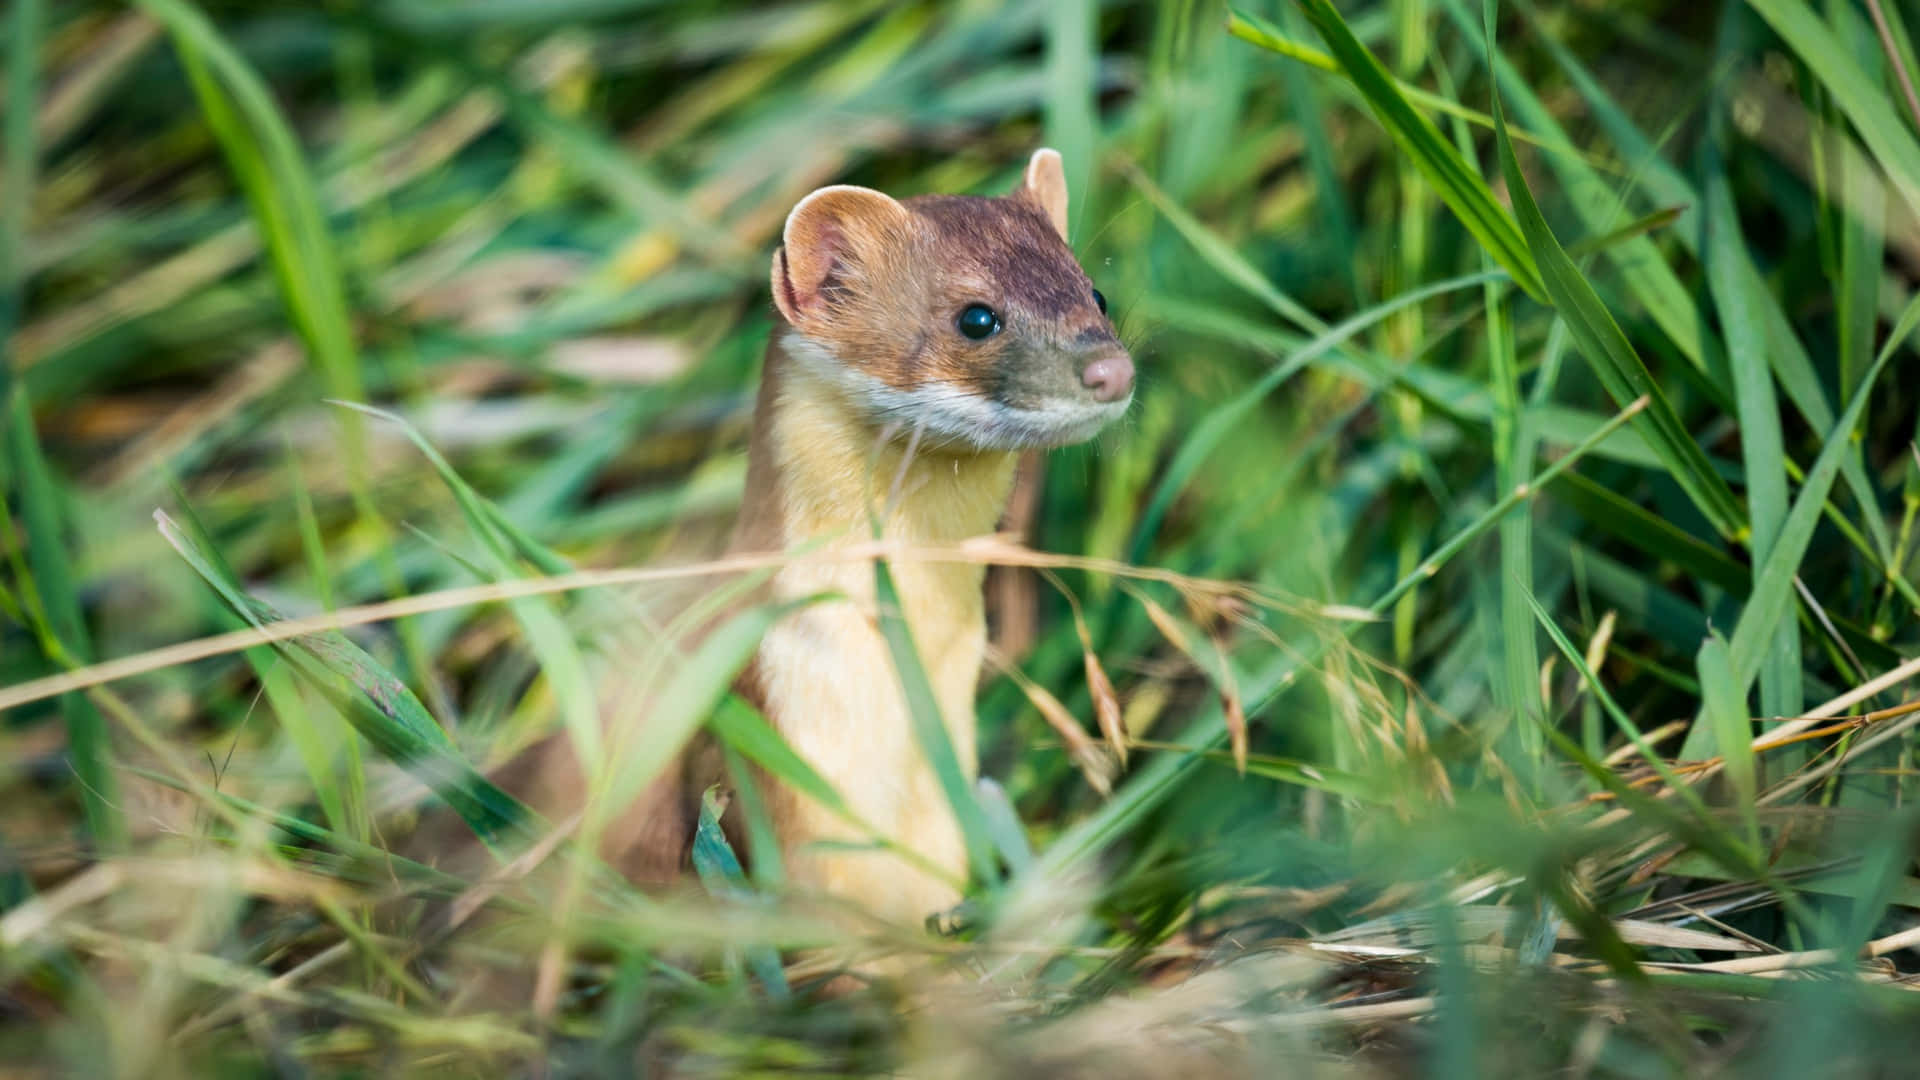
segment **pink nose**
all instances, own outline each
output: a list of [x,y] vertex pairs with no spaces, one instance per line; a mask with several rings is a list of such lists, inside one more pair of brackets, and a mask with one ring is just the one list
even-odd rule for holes
[[1091,390],[1096,400],[1106,404],[1124,399],[1131,391],[1135,373],[1131,358],[1121,351],[1090,362],[1083,372],[1083,384]]

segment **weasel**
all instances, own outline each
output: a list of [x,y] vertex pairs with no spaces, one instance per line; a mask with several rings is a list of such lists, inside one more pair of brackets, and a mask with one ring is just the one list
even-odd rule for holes
[[[1005,198],[928,195],[899,200],[866,188],[836,185],[813,192],[793,207],[772,262],[771,287],[779,319],[769,342],[751,435],[745,499],[732,548],[782,551],[811,541],[854,542],[869,539],[872,515],[879,515],[886,538],[941,545],[992,531],[1005,509],[1019,452],[1083,442],[1124,413],[1131,399],[1135,368],[1106,314],[1106,304],[1067,245],[1067,189],[1059,153],[1043,148],[1032,155],[1020,183]],[[772,579],[776,598],[794,599],[833,589],[849,599],[801,608],[767,633],[741,687],[803,758],[841,793],[861,819],[959,881],[968,867],[957,822],[915,738],[897,675],[874,617],[874,572],[868,564],[795,561]],[[902,560],[892,566],[905,617],[935,692],[945,726],[969,780],[977,771],[974,696],[985,645],[982,565]],[[860,841],[843,821],[821,806],[789,794],[774,799],[771,815],[795,884],[856,900],[885,918],[916,922],[959,899],[951,885],[885,852],[809,848],[815,841]]]
[[[1006,506],[1019,453],[1085,441],[1126,411],[1135,369],[1106,314],[1106,305],[1067,244],[1067,189],[1058,152],[1034,152],[1017,187],[1005,197],[927,195],[899,200],[867,188],[831,185],[808,194],[790,211],[770,273],[776,313],[753,418],[745,496],[729,550],[762,553],[866,541],[877,514],[886,538],[943,545],[993,531]],[[775,601],[833,592],[845,598],[801,607],[767,633],[737,687],[865,822],[941,871],[935,876],[883,849],[850,850],[867,840],[830,811],[778,786],[769,791],[768,810],[790,879],[798,888],[852,900],[892,922],[914,924],[956,902],[968,867],[958,825],[915,737],[898,676],[876,620],[873,567],[867,563],[796,559],[776,572],[767,588]],[[892,567],[905,616],[937,697],[943,722],[969,781],[977,769],[974,693],[986,643],[981,565],[903,560]],[[601,854],[638,883],[665,884],[684,867],[701,790],[721,778],[708,749],[696,747],[630,806],[618,810],[603,833]],[[555,820],[578,808],[584,784],[572,747],[562,734],[550,738],[499,773],[498,782]]]

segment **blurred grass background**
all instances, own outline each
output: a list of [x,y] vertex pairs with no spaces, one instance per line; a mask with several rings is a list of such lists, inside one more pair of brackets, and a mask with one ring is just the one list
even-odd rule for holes
[[[1920,153],[1910,8],[1882,1],[1261,3],[1046,2],[662,4],[639,0],[338,0],[313,7],[146,0],[127,6],[12,0],[6,14],[0,233],[0,477],[0,837],[0,1058],[32,1075],[749,1073],[1232,1074],[1267,1068],[1360,1075],[1893,1075],[1912,1057],[1914,696],[1920,622],[1916,576]],[[1004,191],[1036,145],[1064,153],[1076,246],[1142,371],[1134,413],[1095,443],[1046,456],[1025,540],[1061,565],[998,572],[992,615],[1002,656],[981,687],[984,812],[1002,863],[934,958],[951,975],[820,998],[803,964],[781,977],[764,948],[819,940],[754,899],[648,898],[585,871],[548,888],[513,877],[486,890],[386,857],[425,783],[477,824],[510,832],[520,816],[472,772],[591,712],[597,652],[674,635],[680,595],[654,585],[438,609],[153,669],[55,695],[35,681],[249,625],[579,567],[672,566],[712,554],[740,497],[752,386],[771,320],[764,275],[786,209],[819,184],[857,182],[897,194]],[[734,657],[722,642],[665,675],[683,729],[715,715],[737,752],[778,760],[719,699]],[[395,892],[491,902],[490,933],[417,936],[374,917]],[[446,955],[538,980],[532,998],[476,1003]],[[1250,734],[1240,774],[1226,731],[1243,714]]]

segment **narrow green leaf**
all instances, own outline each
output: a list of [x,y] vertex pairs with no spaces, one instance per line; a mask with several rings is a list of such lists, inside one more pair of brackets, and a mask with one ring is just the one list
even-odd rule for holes
[[[1330,55],[1300,42],[1263,19],[1230,8],[1227,25],[1228,33],[1251,44],[1297,61],[1309,67],[1336,74],[1343,73],[1340,64]],[[1423,108],[1491,130],[1493,123],[1490,115],[1396,77],[1393,84],[1407,100]],[[1516,140],[1534,145],[1551,153],[1587,157],[1587,153],[1561,135],[1543,136],[1516,128],[1512,133]]]
[[337,772],[338,749],[330,728],[336,717],[316,717],[309,700],[303,698],[289,671],[271,647],[259,646],[245,651],[244,655],[260,682],[268,703],[294,747],[329,827],[340,833],[354,832],[357,838],[364,839],[358,832]]
[[1650,403],[1636,425],[1674,477],[1717,530],[1730,539],[1742,538],[1747,531],[1740,505],[1674,411],[1659,384],[1652,377],[1596,293],[1551,232],[1532,195],[1508,137],[1497,93],[1493,107],[1499,156],[1520,225],[1540,269],[1546,294],[1565,320],[1576,345],[1616,403],[1623,404],[1644,396]]
[[1707,723],[1702,728],[1712,734],[1711,752],[1720,755],[1746,828],[1748,843],[1754,851],[1760,850],[1756,803],[1757,789],[1757,767],[1746,695],[1737,685],[1726,641],[1713,633],[1701,645],[1696,662]]
[[[601,717],[594,684],[574,636],[545,597],[526,597],[507,601],[541,666],[542,677],[559,702],[562,720],[585,769],[590,774],[608,760],[601,752]],[[486,578],[496,582],[520,578],[512,563],[516,548],[525,546],[522,541],[502,534],[496,524],[505,516],[472,488],[416,427],[395,413],[361,404],[341,401],[333,403],[396,425],[423,454],[452,493],[470,529],[481,542],[487,553]]]
[[[666,768],[699,727],[711,717],[756,651],[767,630],[787,614],[826,598],[825,594],[785,603],[756,606],[734,615],[702,638],[693,653],[675,664],[660,692],[644,702],[646,723],[617,722],[610,727],[627,735],[608,746],[604,797],[595,802],[607,814],[628,806],[652,780]],[[743,722],[736,713],[730,720],[736,731]]]
[[[1498,526],[1499,577],[1495,585],[1499,608],[1499,670],[1494,681],[1502,707],[1520,722],[1515,731],[1527,763],[1540,765],[1542,745],[1537,724],[1530,721],[1543,711],[1538,678],[1539,660],[1536,633],[1524,599],[1534,588],[1531,513],[1521,512],[1504,515]],[[1523,419],[1519,369],[1510,302],[1493,284],[1487,285],[1485,298],[1489,379],[1493,392],[1493,445],[1496,491],[1513,491],[1531,483],[1534,436]]]
[[1850,448],[1852,434],[1863,415],[1874,383],[1902,341],[1920,322],[1920,296],[1909,305],[1871,368],[1866,372],[1840,420],[1826,436],[1823,448],[1803,483],[1774,546],[1755,572],[1753,590],[1731,636],[1731,654],[1737,689],[1743,693],[1757,675],[1763,657],[1775,635],[1778,622],[1789,615],[1793,599],[1793,581],[1806,552],[1841,463]]
[[[1606,254],[1631,296],[1642,304],[1662,331],[1701,373],[1713,377],[1707,357],[1718,345],[1703,338],[1702,320],[1691,294],[1650,239],[1631,235],[1609,247]],[[1503,106],[1512,110],[1521,126],[1545,133],[1547,139],[1564,141],[1567,137],[1553,111],[1541,101],[1527,80],[1481,38],[1464,0],[1447,0],[1447,7],[1469,48],[1479,51],[1498,80]],[[1593,232],[1613,231],[1625,210],[1625,193],[1616,194],[1612,183],[1578,155],[1550,154],[1544,158],[1565,191],[1566,202],[1586,229]],[[1520,128],[1509,126],[1509,135],[1519,141]]]
[[1577,473],[1568,473],[1553,485],[1552,492],[1556,499],[1574,509],[1589,525],[1624,540],[1646,554],[1671,562],[1690,576],[1744,597],[1751,586],[1747,570],[1719,549],[1604,485]]
[[[716,789],[708,789],[702,797],[691,854],[691,861],[704,886],[715,896],[738,900],[749,899],[753,896],[738,859],[719,824],[720,806]],[[747,963],[765,988],[770,1000],[783,1004],[791,995],[777,951],[765,944],[753,944],[746,947]]]
[[[1529,0],[1513,0],[1537,30],[1533,39],[1553,58],[1609,137],[1616,143],[1654,197],[1663,202],[1688,207],[1701,207],[1703,198],[1683,174],[1665,160],[1658,145],[1646,137],[1600,83],[1550,30],[1543,29],[1540,15]],[[1826,430],[1833,425],[1834,412],[1810,357],[1797,335],[1779,298],[1771,291],[1759,268],[1749,260],[1736,269],[1760,319],[1776,380],[1802,416],[1817,430]],[[1851,492],[1862,507],[1874,505],[1873,489],[1858,450],[1843,462],[1842,473]],[[1705,257],[1695,210],[1687,210],[1672,235],[1684,247]],[[1868,514],[1865,522],[1883,561],[1890,561],[1891,539],[1879,514]]]
[[[1100,118],[1097,108],[1096,44],[1099,5],[1091,0],[1048,0],[1044,25],[1045,59],[1044,127],[1047,144],[1061,153],[1071,196],[1068,203],[1070,222],[1075,226],[1090,220],[1096,188],[1092,181],[1098,153]],[[1081,235],[1070,226],[1069,235]]]
[[[1646,741],[1643,733],[1586,661],[1584,654],[1567,638],[1549,613],[1530,592],[1527,601],[1538,623],[1615,724],[1646,763],[1676,795],[1694,818],[1705,821],[1708,817],[1707,809],[1691,786],[1682,782],[1660,754]],[[1586,754],[1574,743],[1549,727],[1548,738],[1561,743],[1563,751],[1579,760]],[[1611,777],[1611,770],[1603,770]]]
[[1920,215],[1920,143],[1911,127],[1901,120],[1883,83],[1867,76],[1853,54],[1817,16],[1811,6],[1798,0],[1747,0],[1751,5],[1795,52],[1833,96],[1833,100],[1851,122],[1912,211]]
[[[508,831],[523,829],[535,819],[530,811],[473,768],[452,745],[450,740],[405,684],[337,630],[273,643],[276,650],[291,664],[295,672],[328,699],[379,752],[416,775],[441,797],[483,840],[492,841]],[[163,511],[155,511],[156,521],[164,538],[239,616],[254,627],[263,627],[284,618],[277,610],[246,593],[230,567],[221,558],[189,508],[178,522]]]
[[750,760],[778,780],[843,817],[851,817],[852,811],[838,792],[808,764],[754,707],[736,694],[728,694],[708,719],[709,730],[728,747]]
[[1327,328],[1226,403],[1208,411],[1175,452],[1138,523],[1129,550],[1129,561],[1141,562],[1174,500],[1203,463],[1240,421],[1244,419],[1270,394],[1300,370],[1341,347],[1357,335],[1396,312],[1410,308],[1429,299],[1506,278],[1504,272],[1490,271],[1460,277],[1425,286],[1372,306],[1333,327]]
[[1546,296],[1534,253],[1511,217],[1497,203],[1484,179],[1472,169],[1425,116],[1416,110],[1399,91],[1392,77],[1356,36],[1329,0],[1300,0],[1303,9],[1346,74],[1367,101],[1380,123],[1416,164],[1466,228],[1527,294],[1544,301]]
[[990,777],[981,777],[975,784],[976,797],[981,808],[992,840],[1011,873],[1020,874],[1033,864],[1034,857],[1017,813],[1004,789]]
[[[751,877],[757,888],[771,892],[778,891],[786,882],[786,871],[779,837],[774,827],[758,777],[746,758],[732,747],[723,744],[721,749],[727,773],[740,804],[748,848],[752,858]],[[731,695],[721,703],[723,710],[729,702],[738,700],[737,695]]]
[[[1708,282],[1725,336],[1737,403],[1755,560],[1762,563],[1773,549],[1787,513],[1788,501],[1784,443],[1766,343],[1748,278],[1741,270],[1749,262],[1724,173],[1716,168],[1707,179],[1707,231],[1706,254]],[[1761,704],[1764,715],[1799,716],[1803,703],[1798,621],[1784,618],[1779,625],[1761,673]]]
[[[69,559],[70,548],[52,475],[42,452],[23,385],[13,384],[7,412],[7,452],[16,474],[32,589],[39,598],[45,623],[37,627],[44,652],[58,664],[77,668],[92,658],[92,645]],[[101,851],[116,851],[126,843],[126,826],[120,810],[117,780],[111,762],[112,752],[106,720],[84,693],[65,694],[61,704],[67,730],[68,752],[79,789],[88,835]]]
[[[1179,752],[1160,754],[1133,772],[1096,813],[1075,823],[1046,850],[1032,872],[1039,876],[1069,874],[1118,839],[1130,826],[1176,791],[1201,762],[1225,737],[1225,717],[1216,700],[1181,732],[1175,741]],[[1439,546],[1404,577],[1374,600],[1367,610],[1377,615],[1386,612],[1399,598],[1435,574],[1441,566],[1529,498],[1533,490],[1546,487],[1639,413],[1643,406],[1637,402],[1594,431],[1540,473],[1529,490],[1511,492]],[[1295,654],[1284,655],[1240,683],[1249,716],[1264,710],[1322,656],[1330,643],[1318,636]],[[1249,757],[1249,771],[1256,771],[1254,757]],[[1359,624],[1347,624],[1348,632]]]
[[991,884],[998,879],[988,823],[955,751],[937,699],[906,620],[891,572],[883,559],[874,560],[879,625],[886,642],[908,706],[915,736],[957,819],[975,875],[981,882]]
[[297,328],[335,396],[356,400],[363,396],[345,293],[316,188],[294,136],[262,80],[200,10],[183,0],[139,0],[139,5],[168,28],[200,104],[252,208],[284,298]]
[[36,186],[39,154],[36,113],[40,102],[41,53],[46,20],[46,0],[13,0],[6,28],[6,70],[4,131],[0,133],[0,262],[0,404],[11,409],[13,369],[12,342],[24,319],[24,291],[26,283],[27,233],[32,196]]

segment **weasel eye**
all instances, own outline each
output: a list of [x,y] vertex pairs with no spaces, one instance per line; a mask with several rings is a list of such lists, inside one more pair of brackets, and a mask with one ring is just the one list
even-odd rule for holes
[[1097,288],[1092,290],[1092,295],[1097,307],[1101,314],[1105,315],[1108,310],[1107,300]]
[[1002,326],[999,316],[990,308],[980,304],[973,304],[963,310],[957,320],[957,329],[963,336],[976,341],[986,339],[1001,330]]

